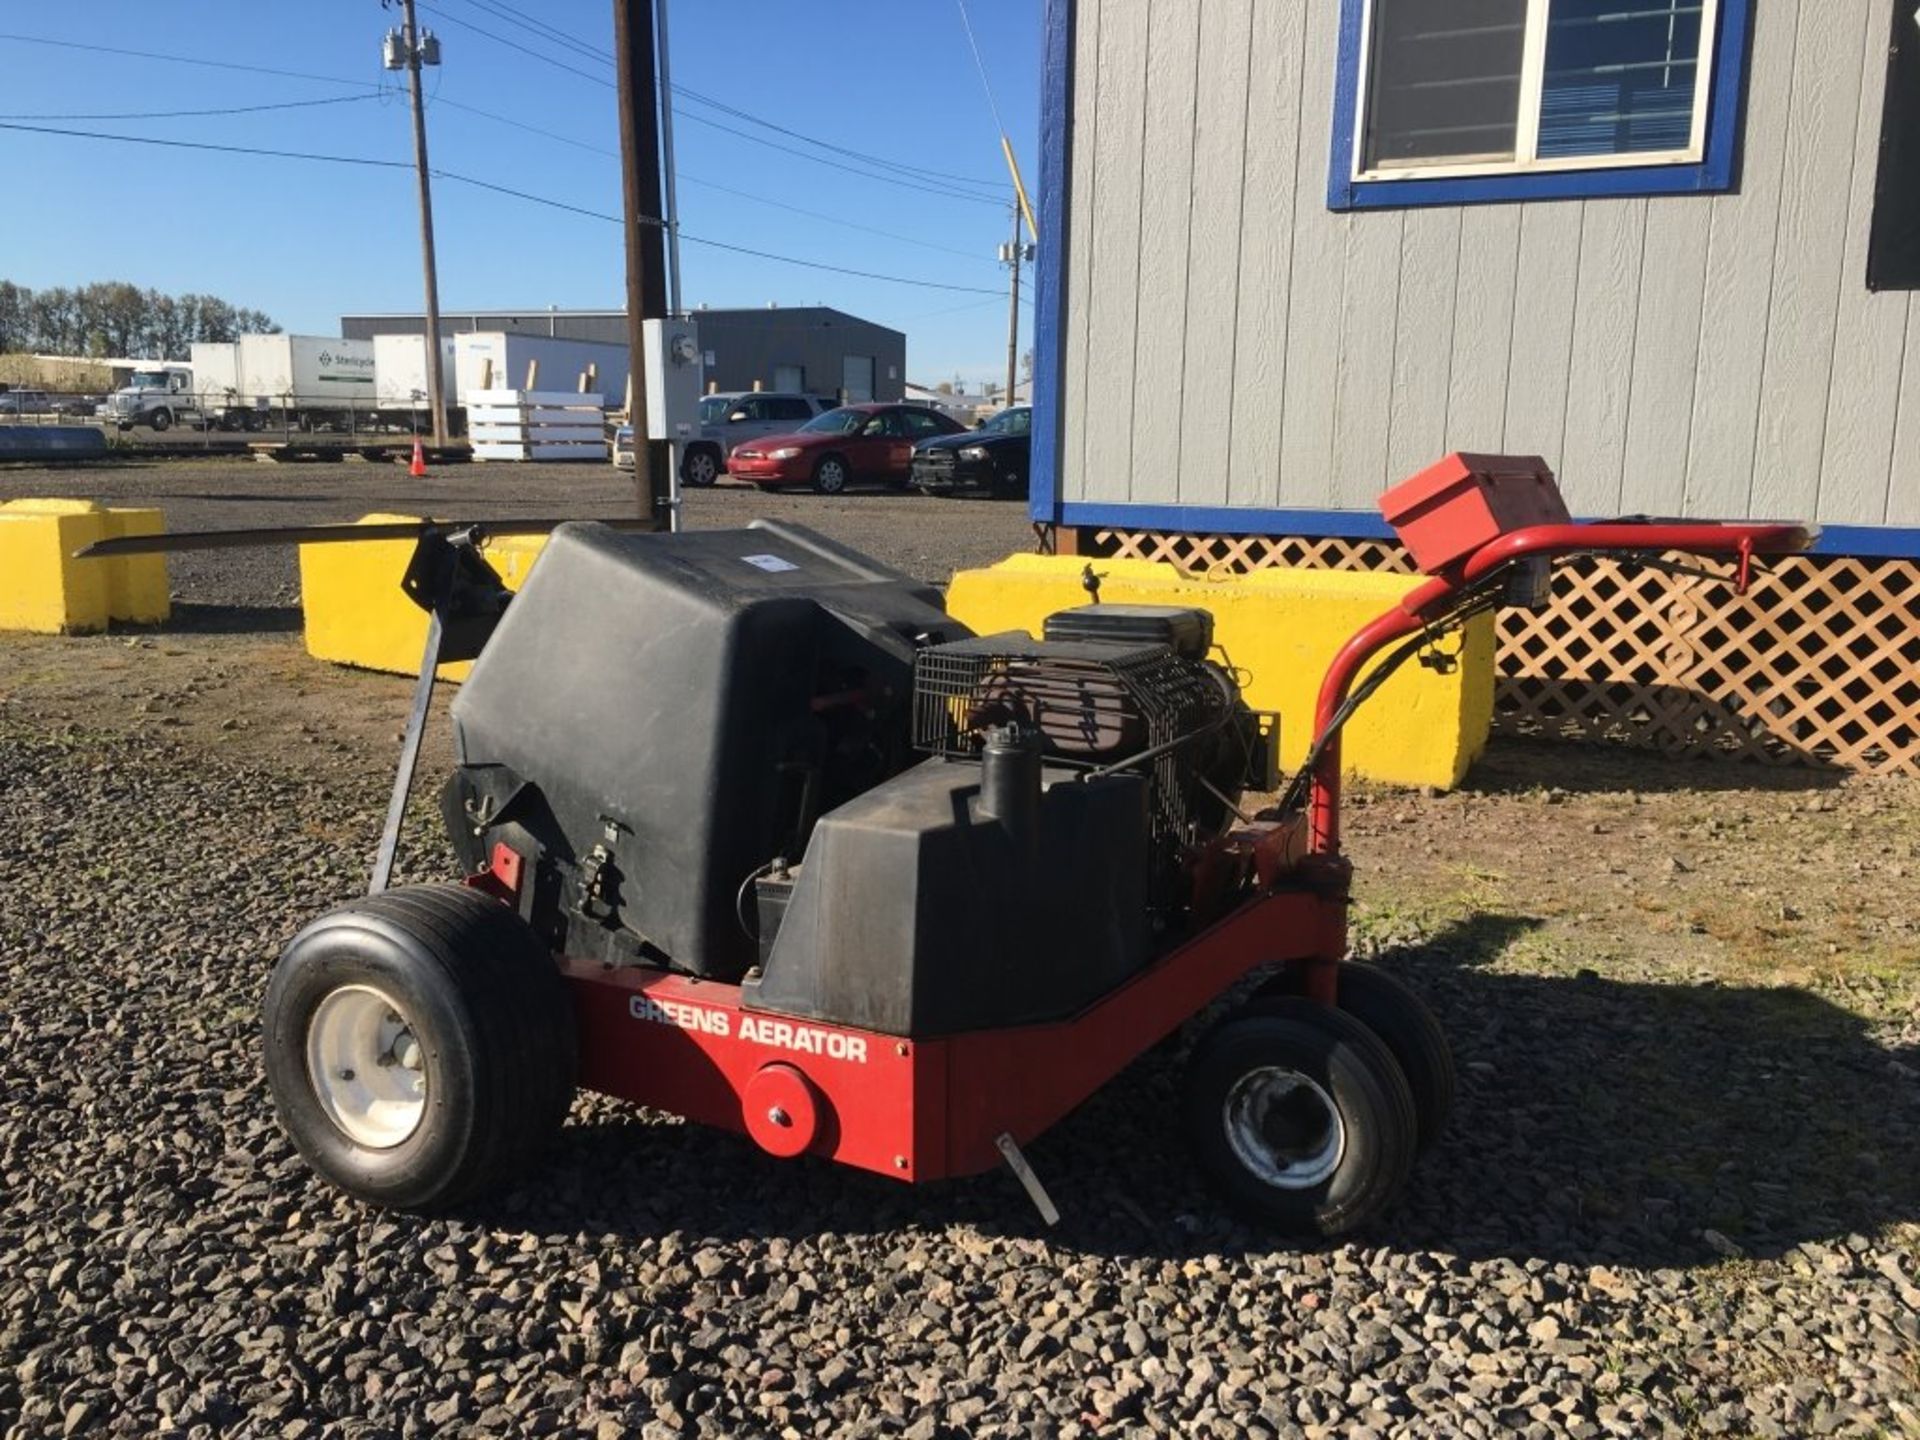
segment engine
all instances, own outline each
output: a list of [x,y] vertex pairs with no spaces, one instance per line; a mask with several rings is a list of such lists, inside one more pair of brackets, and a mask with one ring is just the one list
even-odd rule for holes
[[1199,610],[1090,605],[1051,616],[1040,640],[1023,633],[976,637],[942,611],[938,594],[799,527],[638,536],[584,523],[562,527],[499,623],[452,706],[459,765],[442,798],[449,833],[470,870],[486,867],[502,844],[519,857],[521,910],[556,950],[614,965],[653,965],[740,986],[746,1007],[917,1038],[1066,1017],[1118,986],[1184,933],[1204,860],[1233,820],[1241,791],[1273,785],[1275,727],[1244,704],[1231,671],[1211,658],[1211,618]]
[[934,757],[821,818],[801,866],[761,879],[763,964],[745,985],[748,1002],[776,1011],[920,1038],[1070,1017],[1118,986],[1184,933],[1198,869],[1233,818],[1243,788],[1272,789],[1277,767],[1277,724],[1245,706],[1231,672],[1210,659],[1211,618],[1199,610],[1093,605],[1050,616],[1040,641],[1020,632],[959,640],[922,649],[915,668],[914,743]]
[[1137,768],[1147,782],[1151,845],[1147,893],[1158,912],[1178,909],[1189,856],[1226,827],[1242,789],[1271,789],[1276,761],[1274,725],[1245,706],[1232,673],[1212,660],[1212,620],[1206,610],[1094,603],[1048,616],[1039,642],[1020,632],[958,641],[923,651],[916,668],[914,715],[916,746],[951,759],[976,759],[990,730],[1012,724],[1038,733],[1046,760],[1087,774]]

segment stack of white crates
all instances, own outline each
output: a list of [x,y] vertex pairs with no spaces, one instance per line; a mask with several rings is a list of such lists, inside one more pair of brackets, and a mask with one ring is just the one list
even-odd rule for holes
[[467,391],[465,399],[470,437],[475,460],[589,460],[605,462],[608,457],[603,396],[565,392],[488,389]]

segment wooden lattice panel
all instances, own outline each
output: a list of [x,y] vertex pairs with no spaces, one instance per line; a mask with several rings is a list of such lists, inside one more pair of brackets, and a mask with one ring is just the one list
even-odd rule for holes
[[1241,536],[1099,530],[1094,533],[1094,553],[1113,557],[1167,561],[1196,572],[1239,571],[1276,567],[1412,572],[1413,566],[1404,549],[1395,542],[1324,537],[1276,536]]
[[[1543,611],[1506,610],[1498,618],[1496,725],[1507,732],[1617,741],[1668,751],[1778,763],[1832,764],[1860,770],[1920,774],[1920,561],[1798,556],[1771,562],[1744,597],[1734,596],[1727,566],[1674,555],[1672,562],[1725,578],[1680,575],[1595,557],[1562,564],[1555,573],[1552,601]],[[1189,569],[1237,571],[1269,567],[1412,570],[1405,552],[1393,542],[1316,537],[1191,535],[1101,530],[1084,536],[1091,553],[1171,561]]]

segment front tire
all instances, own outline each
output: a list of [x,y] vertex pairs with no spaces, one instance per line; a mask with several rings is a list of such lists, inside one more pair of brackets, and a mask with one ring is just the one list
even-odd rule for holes
[[1200,1168],[1226,1201],[1250,1219],[1289,1234],[1332,1238],[1376,1220],[1401,1193],[1413,1164],[1416,1134],[1413,1106],[1406,1079],[1384,1044],[1356,1018],[1302,999],[1277,999],[1222,1020],[1197,1046],[1189,1064],[1183,1119]]
[[[1407,1078],[1412,1093],[1418,1128],[1418,1147],[1423,1152],[1439,1137],[1453,1106],[1457,1083],[1455,1064],[1442,1026],[1418,994],[1392,973],[1370,963],[1349,961],[1338,965],[1337,1007],[1358,1019],[1386,1045]],[[1292,971],[1284,971],[1261,986],[1252,1001],[1256,1007],[1266,999],[1298,996],[1302,979]]]
[[829,456],[822,459],[816,467],[812,481],[812,487],[816,493],[827,495],[838,495],[846,490],[851,478],[851,473],[846,461],[838,456]]
[[153,411],[149,418],[150,427],[158,433],[167,431],[171,426],[173,417],[170,411],[165,409]]
[[307,1162],[329,1183],[368,1203],[412,1211],[439,1211],[510,1179],[553,1139],[572,1100],[577,1064],[574,1022],[566,988],[544,944],[515,912],[475,890],[456,885],[403,887],[341,905],[310,924],[291,941],[272,974],[263,1008],[266,1074],[283,1126]]

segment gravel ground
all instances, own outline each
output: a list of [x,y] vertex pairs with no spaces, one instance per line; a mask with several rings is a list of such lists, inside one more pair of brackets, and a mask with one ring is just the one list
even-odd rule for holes
[[[305,918],[363,883],[408,683],[311,663],[293,635],[201,630],[67,640],[0,636],[0,955],[0,1434],[7,1436],[801,1435],[1920,1436],[1920,818],[1912,786],[1505,744],[1452,796],[1359,789],[1348,826],[1360,868],[1359,945],[1420,985],[1450,1028],[1463,1082],[1453,1122],[1391,1221],[1355,1244],[1284,1248],[1224,1217],[1194,1178],[1171,1124],[1182,1056],[1148,1056],[1029,1151],[1067,1218],[1048,1232],[1004,1175],[915,1191],[583,1096],[546,1170],[458,1218],[425,1221],[367,1211],[316,1184],[278,1132],[259,1071],[256,1010],[273,955]],[[832,509],[843,536],[904,506],[917,520],[888,558],[1005,551],[1020,539],[984,534],[1005,507],[900,500],[862,495]],[[449,860],[422,804],[403,853],[413,878],[444,876]],[[212,605],[271,604],[256,590],[201,592]]]
[[[376,512],[458,519],[509,516],[624,516],[633,514],[633,478],[606,465],[498,463],[434,466],[428,477],[413,480],[401,464],[359,462],[268,464],[243,457],[205,461],[126,462],[84,467],[0,466],[0,499],[74,496],[162,508],[168,528],[178,531],[343,522]],[[920,578],[943,582],[956,569],[989,562],[1035,544],[1023,503],[942,498],[866,489],[829,499],[804,491],[765,493],[727,481],[718,487],[688,492],[685,515],[689,528],[725,528],[763,517],[808,525]],[[169,561],[176,598],[184,603],[225,607],[286,607],[298,601],[297,564],[292,550],[281,548],[179,554]]]

